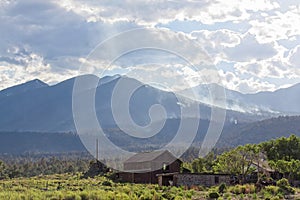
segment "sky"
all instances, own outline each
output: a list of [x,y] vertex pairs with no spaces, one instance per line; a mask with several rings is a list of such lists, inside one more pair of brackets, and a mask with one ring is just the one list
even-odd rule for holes
[[0,89],[2,89],[34,79],[39,79],[49,84],[53,84],[89,71],[100,76],[119,73],[134,76],[147,83],[151,83],[176,90],[180,90],[216,80],[210,77],[218,77],[217,81],[227,88],[245,93],[253,93],[261,91],[273,91],[277,89],[287,87],[300,82],[300,2],[296,0],[204,0],[178,1],[174,0],[164,1],[133,1],[127,0],[123,1],[62,0],[45,1],[35,0],[0,0]]

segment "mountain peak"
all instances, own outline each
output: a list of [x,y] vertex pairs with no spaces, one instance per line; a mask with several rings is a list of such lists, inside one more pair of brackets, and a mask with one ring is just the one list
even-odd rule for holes
[[48,84],[47,84],[42,81],[38,79],[35,79],[24,83],[7,88],[1,91],[0,92],[0,97],[10,96],[25,92],[36,89],[44,87],[48,87]]
[[114,74],[116,75],[109,76],[105,76],[101,78],[100,77],[99,84],[100,85],[102,85],[118,79],[122,76],[119,74]]
[[47,86],[49,85],[44,82],[38,79],[34,79],[32,80],[25,83],[23,83],[28,85],[29,84],[39,86],[44,86],[42,87]]

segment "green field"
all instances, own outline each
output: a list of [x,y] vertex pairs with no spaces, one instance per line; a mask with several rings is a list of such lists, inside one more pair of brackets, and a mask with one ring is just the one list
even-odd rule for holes
[[107,199],[118,199],[123,200],[130,199],[191,199],[194,193],[194,190],[185,190],[181,188],[171,187],[160,187],[157,185],[153,185],[131,184],[115,183],[104,177],[100,177],[84,179],[80,179],[80,174],[76,175],[62,174],[60,175],[56,175],[42,176],[30,178],[20,178],[0,181],[0,199],[53,199],[64,199],[68,200],[75,199],[81,200],[88,199],[98,200]]
[[40,176],[29,178],[19,178],[3,180],[0,181],[0,199],[12,199],[22,199],[26,200],[37,199],[68,200],[87,200],[85,199],[100,200],[113,199],[120,200],[133,199],[147,200],[172,199],[176,200],[183,199],[209,199],[210,195],[219,195],[219,199],[269,199],[271,200],[288,198],[293,199],[300,199],[298,195],[300,191],[294,188],[296,194],[292,195],[286,195],[280,191],[280,188],[276,186],[268,186],[260,191],[257,191],[254,185],[249,184],[230,186],[226,186],[224,190],[220,191],[220,186],[217,186],[209,188],[198,186],[188,189],[181,187],[160,187],[157,185],[119,183],[115,183],[105,177],[101,176],[93,178],[84,179],[80,178],[81,174],[72,175],[70,174],[61,174],[57,175]]
[[[108,199],[117,200],[168,200],[191,199],[226,199],[230,200],[251,199],[264,199],[268,200],[289,199],[300,199],[300,189],[291,186],[299,187],[300,175],[300,138],[292,134],[289,138],[280,138],[262,143],[258,144],[249,144],[231,149],[220,154],[215,154],[213,151],[204,157],[200,157],[184,163],[183,167],[194,173],[225,173],[235,175],[238,179],[237,185],[230,185],[221,184],[210,188],[196,185],[189,188],[183,187],[170,187],[147,184],[139,184],[121,183],[112,171],[100,162],[93,160],[81,154],[76,154],[56,156],[50,155],[29,155],[15,156],[2,155],[2,162],[0,159],[0,199],[8,200],[21,199],[27,200],[35,199],[84,200],[88,199],[97,200],[104,200]],[[260,161],[262,155],[272,168],[282,175],[282,177],[273,179],[269,173],[264,170],[258,170],[256,182],[251,182],[246,178],[255,172],[256,168],[253,165],[253,161]]]

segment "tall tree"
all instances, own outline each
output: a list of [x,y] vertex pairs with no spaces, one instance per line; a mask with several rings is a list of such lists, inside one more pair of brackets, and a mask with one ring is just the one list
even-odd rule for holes
[[230,151],[224,153],[217,157],[217,158],[214,164],[214,171],[219,172],[237,175],[237,176],[241,176],[240,180],[243,184],[246,180],[246,176],[252,173],[255,169],[253,166],[252,168],[253,162],[257,162],[259,158],[259,149],[257,145],[254,145],[248,144],[244,146],[239,146],[236,148]]
[[0,159],[0,179],[3,179],[8,178],[8,175],[7,171],[6,166]]
[[198,158],[194,160],[191,164],[192,171],[195,173],[208,172],[212,172],[213,170],[213,163],[215,159],[215,155],[214,151],[211,151],[209,154],[202,158]]
[[289,161],[285,160],[283,160],[271,161],[269,162],[271,167],[277,171],[283,174],[285,178],[286,178],[290,181],[293,181],[296,177],[300,175],[300,160],[295,160],[293,159]]
[[280,160],[284,160],[289,161],[293,159],[298,160],[300,160],[300,138],[294,135],[292,135],[288,138],[282,137],[275,140],[271,140],[263,143],[261,145],[263,149],[266,153],[269,160],[273,160],[275,161]]

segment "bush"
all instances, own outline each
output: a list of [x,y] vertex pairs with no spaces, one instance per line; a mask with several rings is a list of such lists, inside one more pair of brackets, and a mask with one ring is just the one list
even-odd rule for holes
[[89,198],[89,196],[87,192],[83,192],[79,194],[81,198],[81,200],[88,200]]
[[290,186],[285,187],[287,188],[281,188],[280,187],[279,192],[286,195],[292,194],[295,194],[296,190],[295,192],[295,189]]
[[198,191],[206,191],[206,188],[203,186],[199,185],[198,187]]
[[115,199],[120,200],[130,200],[129,196],[127,194],[123,193],[118,193],[117,195],[116,193]]
[[256,188],[254,184],[248,184],[247,186],[247,190],[249,190],[249,193],[256,193]]
[[209,192],[209,198],[214,199],[218,199],[220,197],[219,193],[215,192],[211,192],[210,194]]
[[150,190],[144,190],[143,194],[139,197],[139,200],[152,200],[153,195]]
[[186,197],[188,198],[192,198],[192,197],[194,193],[195,192],[191,190],[186,192]]
[[257,194],[255,192],[252,196],[252,199],[255,199],[253,200],[257,199]]
[[241,185],[236,185],[234,186],[229,188],[229,191],[234,194],[238,194],[237,195],[242,193],[242,189],[243,190]]
[[173,199],[176,200],[184,200],[184,198],[180,196],[177,196]]
[[107,186],[111,187],[112,185],[113,184],[109,181],[103,181],[102,184],[103,186]]
[[223,183],[219,185],[218,190],[219,193],[224,193],[226,190],[226,185],[227,184]]
[[77,194],[69,194],[65,196],[64,199],[65,200],[80,200],[81,198],[82,197],[75,195]]
[[278,193],[274,198],[284,199],[284,195],[282,193]]
[[285,178],[281,178],[283,179],[278,180],[276,183],[277,186],[281,188],[286,188],[284,187],[290,186],[290,185],[287,179]]
[[278,186],[274,186],[270,185],[271,186],[267,186],[263,189],[270,193],[274,195],[277,195],[279,191],[279,187]]
[[263,191],[263,196],[265,200],[269,199],[267,200],[269,200],[274,196],[272,194],[267,191]]
[[245,197],[245,195],[243,194],[238,195],[240,196],[240,199],[244,199]]
[[291,187],[287,179],[283,178],[276,182],[276,184],[279,188],[279,192],[285,194],[295,194],[295,189]]
[[237,195],[242,194],[252,194],[256,192],[256,190],[255,185],[251,184],[247,184],[243,185],[236,185],[228,188],[228,191],[232,193]]
[[226,193],[223,195],[225,199],[227,199],[232,195],[230,193]]
[[176,196],[173,194],[169,192],[165,192],[167,193],[163,193],[162,196],[164,198],[170,200],[168,199],[172,200],[175,199]]

